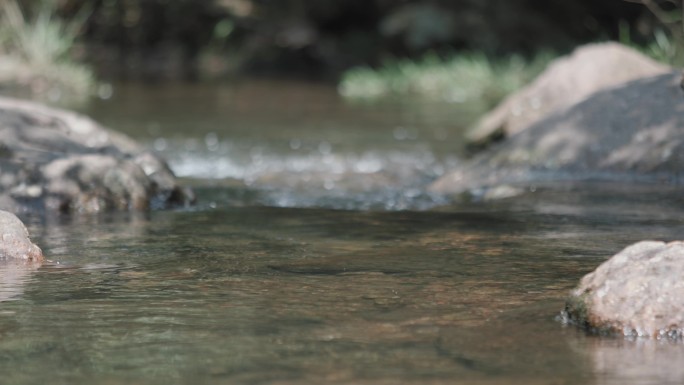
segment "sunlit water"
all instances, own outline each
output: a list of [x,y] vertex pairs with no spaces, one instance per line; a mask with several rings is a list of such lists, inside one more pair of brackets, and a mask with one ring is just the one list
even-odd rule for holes
[[[684,230],[683,204],[676,189],[604,184],[542,186],[515,198],[492,203],[455,204],[423,192],[424,185],[452,161],[449,140],[456,140],[459,122],[458,106],[347,105],[326,88],[273,88],[261,84],[239,88],[124,89],[111,103],[93,106],[91,113],[101,120],[134,135],[169,158],[175,170],[197,188],[199,203],[194,209],[85,217],[26,218],[32,233],[52,262],[35,271],[3,265],[0,278],[0,384],[680,384],[684,378],[682,344],[588,336],[555,320],[570,289],[604,259],[634,241],[645,239],[679,239]],[[326,186],[326,179],[339,168],[345,170]]]
[[152,90],[134,86],[120,87],[112,100],[93,104],[88,112],[107,124],[142,140],[167,159],[178,176],[236,184],[248,191],[259,192],[251,196],[261,204],[282,207],[323,207],[353,209],[390,209],[425,208],[444,203],[443,199],[424,193],[425,184],[457,165],[463,128],[473,117],[474,106],[441,103],[394,101],[370,104],[343,102],[331,86],[265,82],[249,82],[226,87],[164,85]]

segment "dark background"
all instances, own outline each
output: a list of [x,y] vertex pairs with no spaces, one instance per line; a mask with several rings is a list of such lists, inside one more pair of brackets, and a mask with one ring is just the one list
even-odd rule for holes
[[[417,58],[426,53],[451,54],[464,50],[478,51],[495,56],[513,53],[532,54],[540,50],[551,50],[562,53],[581,43],[618,38],[628,27],[631,43],[642,44],[653,38],[654,29],[658,28],[658,21],[643,5],[621,0],[332,0],[63,0],[58,2],[59,17],[72,18],[84,11],[88,16],[81,36],[83,56],[97,68],[100,75],[106,78],[153,78],[171,77],[196,78],[208,68],[217,75],[243,73],[280,76],[302,76],[333,79],[346,69],[358,65],[377,65],[389,58]],[[665,1],[660,4],[665,9],[676,9],[676,4]]]

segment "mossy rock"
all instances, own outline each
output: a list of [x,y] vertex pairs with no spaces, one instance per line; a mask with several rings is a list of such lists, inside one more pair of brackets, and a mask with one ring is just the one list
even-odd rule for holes
[[628,247],[605,262],[594,271],[584,277],[568,299],[564,312],[567,321],[594,333],[640,337],[681,339],[684,331],[684,304],[681,300],[684,296],[684,282],[681,278],[684,274],[684,242],[670,242],[642,241]]

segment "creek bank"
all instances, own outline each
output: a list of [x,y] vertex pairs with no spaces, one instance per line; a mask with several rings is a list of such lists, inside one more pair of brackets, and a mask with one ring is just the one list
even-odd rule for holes
[[595,92],[576,104],[550,113],[529,126],[523,128],[502,142],[477,154],[460,168],[446,174],[429,186],[432,192],[450,195],[484,191],[504,185],[527,187],[541,181],[580,180],[596,180],[664,182],[680,183],[684,165],[684,95],[680,86],[682,76],[680,71],[670,71],[660,75],[636,79],[620,85]]
[[684,254],[684,242],[679,241],[668,243],[652,241],[642,241],[628,247],[605,262],[594,271],[583,278],[568,300],[563,316],[569,322],[599,333],[617,334],[632,337],[673,338],[677,339],[682,338],[684,329],[684,305],[681,300],[684,296],[684,265],[681,261]]
[[145,210],[151,208],[164,208],[191,203],[194,198],[191,190],[181,187],[165,162],[135,143],[132,139],[103,127],[87,117],[71,112],[47,107],[37,103],[0,97],[0,208],[13,212],[64,212],[93,213],[112,210]]
[[498,138],[509,137],[529,127],[554,112],[565,110],[595,92],[617,86],[633,80],[660,75],[670,72],[671,68],[655,61],[626,46],[613,42],[606,42],[581,46],[567,56],[556,59],[530,84],[507,97],[494,109],[481,118],[467,133],[466,140],[472,146],[484,146]]

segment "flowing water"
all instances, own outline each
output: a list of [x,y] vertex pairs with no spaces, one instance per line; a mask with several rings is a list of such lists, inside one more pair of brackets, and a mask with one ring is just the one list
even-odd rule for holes
[[3,265],[0,277],[0,384],[680,384],[684,378],[684,347],[677,343],[588,336],[555,320],[570,289],[605,258],[631,243],[643,239],[679,239],[684,230],[683,203],[674,189],[602,184],[540,186],[518,197],[490,203],[456,203],[423,192],[426,183],[457,163],[459,128],[471,118],[452,105],[351,105],[342,102],[326,87],[267,83],[253,83],[230,86],[118,87],[112,100],[92,105],[89,112],[98,119],[137,138],[167,157],[176,172],[197,188],[198,206],[182,210],[69,217],[26,218],[32,233],[52,262],[36,270]]

